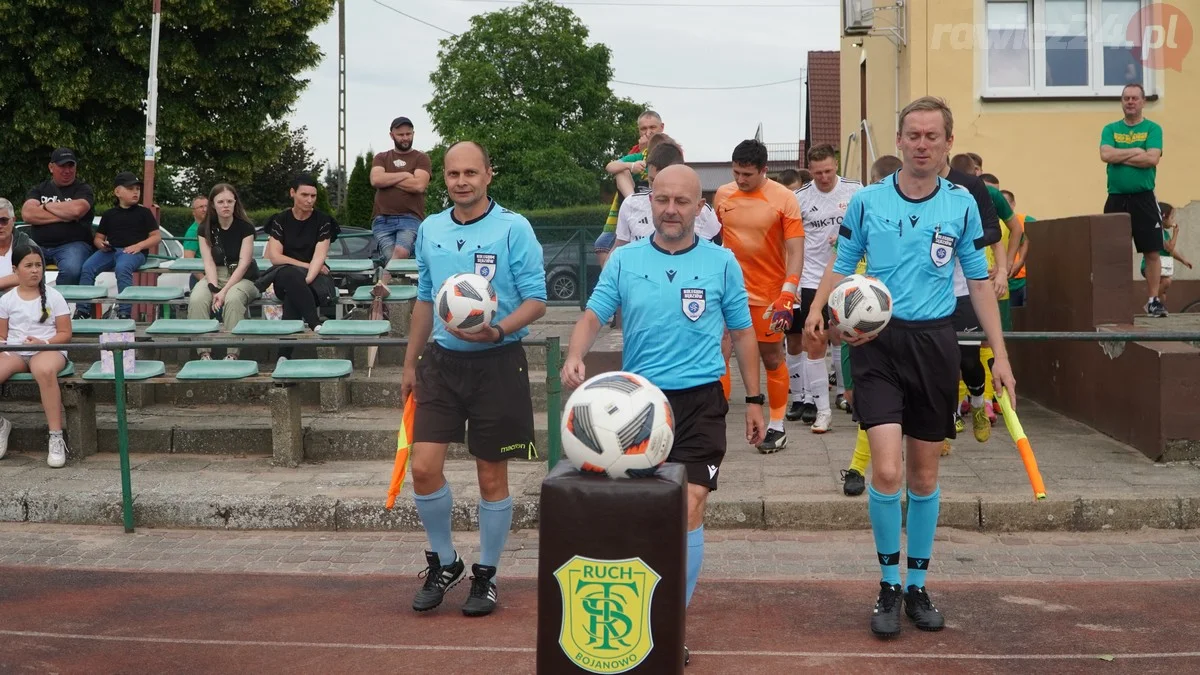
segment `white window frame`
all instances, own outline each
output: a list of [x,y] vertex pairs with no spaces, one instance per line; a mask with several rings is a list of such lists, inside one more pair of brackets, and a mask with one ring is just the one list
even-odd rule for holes
[[[980,77],[982,97],[990,99],[1065,98],[1087,99],[1120,97],[1124,85],[1104,86],[1104,52],[1100,37],[1103,26],[1102,0],[1085,0],[1088,14],[1087,29],[1089,76],[1089,86],[1049,86],[1045,84],[1046,72],[1046,0],[979,0],[979,5],[982,29],[978,34],[982,38],[978,51],[981,66],[977,71]],[[992,3],[1026,4],[1027,10],[1031,87],[994,87],[990,85],[987,10]],[[1148,96],[1157,95],[1157,70],[1147,66],[1143,68],[1143,86]],[[1139,12],[1152,4],[1155,0],[1140,0]]]

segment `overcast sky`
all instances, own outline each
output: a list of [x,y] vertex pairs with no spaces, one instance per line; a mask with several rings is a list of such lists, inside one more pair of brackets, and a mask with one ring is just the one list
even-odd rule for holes
[[[603,42],[611,49],[615,81],[683,87],[720,87],[773,82],[802,77],[808,51],[838,49],[839,0],[644,0],[564,0],[588,27],[590,42]],[[433,94],[428,75],[436,68],[439,40],[449,35],[388,9],[380,2],[456,34],[468,28],[470,16],[513,6],[502,0],[348,0],[346,10],[347,75],[347,153],[351,164],[356,153],[389,149],[388,124],[399,114],[414,119],[417,149],[427,149],[438,141],[424,107]],[[684,145],[690,161],[726,161],[736,143],[752,136],[761,121],[767,143],[795,142],[801,137],[799,81],[743,90],[693,91],[613,84],[614,93],[651,106],[663,115],[667,131]],[[337,10],[312,36],[325,55],[318,69],[305,74],[311,81],[296,107],[291,123],[308,126],[308,137],[319,158],[337,162]]]

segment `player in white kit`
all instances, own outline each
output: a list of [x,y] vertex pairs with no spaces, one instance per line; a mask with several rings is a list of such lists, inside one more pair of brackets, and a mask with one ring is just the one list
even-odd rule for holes
[[[805,233],[805,259],[800,285],[800,307],[794,310],[794,319],[787,336],[787,363],[790,377],[792,401],[787,414],[788,419],[810,422],[812,433],[826,433],[830,428],[832,417],[829,395],[828,372],[825,359],[826,345],[824,340],[817,341],[804,334],[803,328],[823,274],[833,254],[832,245],[839,233],[851,197],[862,187],[861,183],[838,176],[836,150],[830,145],[816,145],[808,151],[807,160],[814,181],[794,192],[803,218]],[[841,343],[834,346],[835,371],[840,375]],[[829,320],[828,307],[820,307],[826,325]]]
[[[655,234],[651,204],[654,179],[658,172],[669,166],[684,163],[682,151],[677,144],[665,142],[653,148],[647,158],[646,165],[651,188],[649,192],[633,193],[622,202],[618,215],[615,248]],[[711,205],[705,203],[701,207],[695,221],[695,232],[698,237],[720,245],[721,241],[719,237],[721,226]]]

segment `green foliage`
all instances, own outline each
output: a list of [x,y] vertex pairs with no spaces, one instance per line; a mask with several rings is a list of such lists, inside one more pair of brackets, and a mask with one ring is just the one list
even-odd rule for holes
[[177,236],[183,236],[193,221],[192,215],[190,207],[180,206],[161,206],[159,213],[159,222],[160,226]]
[[[238,186],[241,198],[248,208],[261,208],[274,207],[280,209],[289,207],[293,204],[290,194],[291,183],[297,175],[307,174],[319,183],[319,178],[324,167],[324,162],[315,160],[313,151],[308,147],[305,126],[290,132],[287,143],[281,152],[269,162],[257,168],[248,183]],[[209,186],[196,186],[202,189]]]
[[364,155],[356,157],[347,185],[346,212],[344,220],[339,220],[340,224],[361,227],[370,228],[374,204],[375,190],[370,184],[369,174],[374,155],[369,152]]
[[329,193],[323,184],[319,183],[317,187],[318,194],[315,208],[325,213],[332,214],[334,210],[331,205]]
[[[588,44],[588,30],[571,10],[548,0],[530,0],[518,6],[472,17],[470,30],[441,42],[439,65],[430,78],[436,92],[426,107],[440,136],[451,142],[464,138],[482,143],[491,154],[495,173],[490,193],[510,208],[546,208],[595,203],[607,178],[603,166],[635,141],[636,118],[643,106],[615,96],[608,85],[612,75],[609,49],[602,44]],[[430,190],[427,200],[437,205],[445,187]],[[434,162],[434,176],[441,176],[441,162]]]
[[[31,185],[46,179],[49,152],[59,146],[74,147],[80,160],[80,176],[99,192],[119,170],[142,171],[152,6],[149,2],[50,0],[26,2],[0,1],[0,129],[0,194],[20,200]],[[215,174],[238,185],[246,184],[260,166],[279,156],[289,140],[284,120],[308,81],[297,75],[318,64],[322,53],[307,35],[331,15],[334,0],[260,0],[245,3],[163,0],[159,58],[157,128],[158,164]]]

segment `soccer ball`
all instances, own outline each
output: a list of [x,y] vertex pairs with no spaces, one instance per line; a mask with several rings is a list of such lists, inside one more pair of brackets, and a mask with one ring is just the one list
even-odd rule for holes
[[579,471],[605,474],[617,479],[653,476],[656,470],[668,457],[674,441],[672,408],[663,392],[642,376],[626,372],[608,372],[587,380],[569,398],[563,420],[561,437],[565,456]]
[[496,294],[490,282],[481,276],[470,273],[452,275],[446,279],[437,294],[435,302],[438,317],[448,326],[467,333],[477,332],[493,322],[497,309]]
[[876,278],[863,275],[856,274],[845,277],[832,291],[827,303],[831,312],[833,325],[842,335],[850,337],[863,337],[876,335],[884,329],[892,315],[892,298],[890,292],[884,284]]

